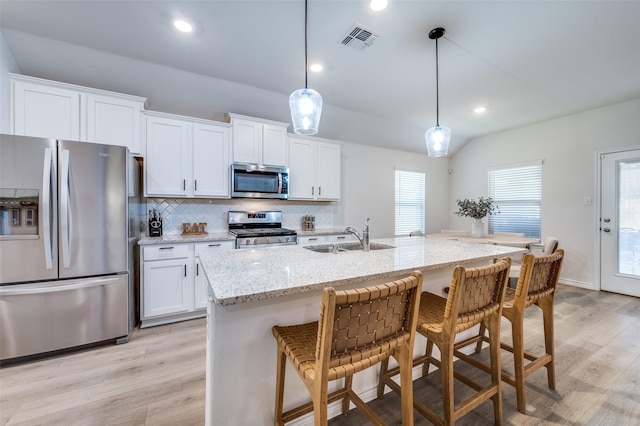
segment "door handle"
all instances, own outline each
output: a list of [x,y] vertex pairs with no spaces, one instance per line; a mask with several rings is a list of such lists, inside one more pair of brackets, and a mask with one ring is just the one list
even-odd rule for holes
[[60,212],[61,210],[60,229],[62,250],[63,268],[70,268],[71,258],[72,221],[71,200],[70,163],[69,150],[62,150],[62,175],[60,183]]
[[603,230],[601,231],[607,232],[607,233],[611,231],[611,229],[606,227],[601,229]]
[[46,147],[45,152],[42,189],[42,193],[43,203],[42,207],[43,239],[45,254],[45,265],[46,269],[53,269],[52,235],[51,212],[53,209],[53,198],[51,192],[51,186],[53,174],[52,165],[52,150]]

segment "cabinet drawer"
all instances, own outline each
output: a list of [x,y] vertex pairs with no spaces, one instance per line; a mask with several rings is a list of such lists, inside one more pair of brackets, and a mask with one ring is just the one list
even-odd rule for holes
[[234,245],[235,241],[233,240],[226,241],[216,241],[204,243],[195,244],[195,255],[198,256],[203,253],[214,251],[219,251],[230,250],[234,249]]
[[144,261],[149,261],[166,259],[170,259],[185,258],[189,257],[189,245],[185,244],[171,244],[173,245],[168,245],[145,247],[143,249],[143,256]]
[[298,245],[307,245],[324,244],[326,240],[327,239],[323,236],[309,236],[305,237],[298,237]]
[[351,242],[358,241],[356,237],[352,234],[338,234],[334,235],[330,235],[326,236],[326,242],[329,243],[338,243]]

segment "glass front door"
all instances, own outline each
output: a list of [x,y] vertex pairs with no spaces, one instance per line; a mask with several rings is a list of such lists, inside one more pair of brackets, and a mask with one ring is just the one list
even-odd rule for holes
[[631,150],[614,153],[604,154],[601,158],[601,182],[600,233],[601,289],[640,297],[640,150]]

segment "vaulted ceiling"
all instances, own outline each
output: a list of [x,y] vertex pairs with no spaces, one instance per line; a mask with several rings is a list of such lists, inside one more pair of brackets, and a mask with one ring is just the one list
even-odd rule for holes
[[[440,123],[453,129],[450,155],[474,137],[640,97],[640,1],[426,1],[390,0],[387,9],[373,13],[366,0],[351,1],[309,0],[309,61],[324,64],[322,73],[309,73],[309,86],[322,94],[325,106],[318,136],[424,154],[424,131],[435,124],[435,42],[427,37],[430,30],[441,25],[447,32],[439,42],[440,86]],[[304,4],[303,0],[167,1],[44,1],[0,0],[0,23],[3,35],[20,73],[148,97],[149,109],[215,119],[230,111],[289,123],[288,95],[304,85]],[[354,24],[366,28],[377,36],[370,46],[360,50],[340,43]],[[171,27],[173,17],[186,17],[195,27],[191,34],[178,33]],[[475,114],[472,109],[483,104],[489,107],[484,114]]]

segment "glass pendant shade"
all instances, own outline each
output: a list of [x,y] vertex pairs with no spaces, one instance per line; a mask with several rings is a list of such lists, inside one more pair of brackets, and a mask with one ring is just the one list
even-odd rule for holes
[[293,127],[295,134],[308,135],[312,135],[317,134],[322,110],[322,97],[317,91],[307,88],[295,90],[290,96],[289,103]]
[[425,133],[426,145],[429,157],[438,157],[447,156],[451,134],[451,130],[447,127],[437,125],[429,129]]

